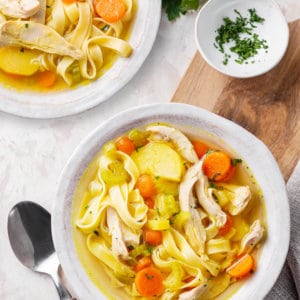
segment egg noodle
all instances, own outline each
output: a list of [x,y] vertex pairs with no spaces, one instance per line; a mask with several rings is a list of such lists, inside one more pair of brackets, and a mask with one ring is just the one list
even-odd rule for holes
[[96,14],[92,0],[80,1],[74,1],[71,3],[66,3],[61,0],[47,0],[44,4],[45,13],[44,17],[39,17],[40,12],[28,18],[15,18],[5,15],[3,10],[0,9],[0,47],[18,47],[19,51],[26,52],[31,51],[36,54],[31,60],[31,65],[37,66],[38,71],[52,70],[62,77],[69,86],[84,79],[90,80],[95,79],[104,62],[105,49],[112,51],[123,57],[129,57],[132,51],[132,48],[129,43],[122,38],[124,34],[124,24],[132,20],[133,16],[133,0],[123,0],[126,10],[124,15],[121,20],[111,23],[100,17]]
[[[250,253],[259,242],[262,237],[263,228],[257,218],[249,217],[254,209],[254,198],[248,186],[230,182],[211,182],[202,170],[209,152],[200,159],[197,158],[190,140],[180,131],[169,126],[151,125],[144,130],[133,129],[128,135],[137,146],[132,153],[126,153],[119,148],[115,140],[104,146],[99,158],[96,176],[88,185],[76,219],[76,226],[86,238],[86,243],[89,253],[97,258],[115,286],[124,289],[132,299],[147,298],[138,288],[135,281],[137,274],[135,267],[140,257],[149,256],[153,266],[161,272],[163,279],[163,291],[158,295],[151,295],[164,299],[213,299],[239,278],[229,271],[234,259],[245,253]],[[147,205],[147,199],[137,187],[139,178],[144,173],[152,174],[156,185],[155,203],[153,208]],[[162,242],[154,246],[144,241],[144,228],[162,232]],[[164,159],[173,161],[173,166],[168,164],[170,175],[159,169],[164,163]],[[227,222],[227,218],[233,219],[233,225],[224,233],[220,232]],[[255,238],[255,226],[259,227],[259,236]],[[141,134],[146,142],[141,145]],[[180,176],[178,181],[175,172]],[[184,153],[188,148],[190,153]],[[193,158],[187,160],[188,155]]]

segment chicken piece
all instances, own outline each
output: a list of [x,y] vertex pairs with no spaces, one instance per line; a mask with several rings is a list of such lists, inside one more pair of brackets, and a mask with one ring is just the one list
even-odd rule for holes
[[200,214],[196,208],[196,200],[193,194],[193,188],[195,183],[198,179],[197,173],[199,168],[199,162],[188,169],[179,187],[179,199],[180,207],[182,211],[187,211],[191,213],[191,217],[186,223],[184,227],[189,243],[194,250],[199,254],[204,253],[204,246],[206,238],[206,233],[202,223]]
[[127,259],[129,255],[122,233],[121,224],[121,222],[114,208],[108,207],[107,210],[107,225],[110,233],[112,237],[112,251],[116,256],[120,256],[124,259]]
[[9,17],[16,18],[26,18],[30,17],[36,13],[37,13],[40,8],[40,2],[37,0],[0,0],[0,11],[5,15]]
[[226,212],[223,212],[221,208],[215,201],[212,194],[213,189],[208,188],[208,181],[202,170],[202,167],[203,159],[199,162],[198,167],[198,180],[195,185],[196,194],[199,202],[200,204],[206,212],[216,220],[216,225],[218,228],[222,227],[226,223],[227,217],[225,213]]
[[193,146],[189,139],[181,132],[178,130],[174,128],[168,126],[160,125],[151,125],[146,128],[147,131],[158,134],[161,138],[162,139],[173,142],[179,152],[183,158],[192,163],[194,163],[198,162],[198,158]]
[[262,238],[264,233],[264,229],[261,225],[259,220],[255,220],[250,227],[250,229],[248,233],[244,236],[241,242],[241,246],[240,253],[248,253],[252,251],[252,250]]
[[50,53],[69,56],[75,59],[81,59],[84,55],[82,51],[67,41],[54,30],[47,26],[42,24],[29,21],[8,21],[0,24],[0,47],[7,46],[18,46],[27,48],[40,50],[45,52]]
[[204,283],[188,291],[184,292],[180,294],[178,300],[197,300],[201,299],[201,295],[205,292],[207,288],[207,284]]
[[124,238],[124,243],[125,241],[126,245],[130,245],[134,247],[138,246],[140,243],[141,232],[137,234],[136,234],[130,230],[130,228],[123,223],[121,223],[121,229],[122,235]]
[[227,206],[228,212],[232,215],[237,215],[241,213],[247,206],[249,202],[251,199],[251,192],[249,186],[237,186],[239,187],[235,187],[232,191],[234,193],[234,197],[232,198],[230,202]]
[[46,12],[46,0],[39,0],[40,5],[40,9],[33,15],[31,16],[30,21],[33,21],[38,23],[45,24]]

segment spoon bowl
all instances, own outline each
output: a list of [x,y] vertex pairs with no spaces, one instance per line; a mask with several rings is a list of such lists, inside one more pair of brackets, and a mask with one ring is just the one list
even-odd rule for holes
[[54,245],[52,240],[51,227],[51,216],[49,212],[39,205],[33,202],[28,201],[24,201],[15,205],[11,210],[8,217],[8,225],[7,223],[8,234],[11,246],[16,256],[21,263],[32,270],[50,275],[54,282],[61,299],[72,299],[69,292],[62,286],[58,273],[59,265],[59,261],[55,251]]

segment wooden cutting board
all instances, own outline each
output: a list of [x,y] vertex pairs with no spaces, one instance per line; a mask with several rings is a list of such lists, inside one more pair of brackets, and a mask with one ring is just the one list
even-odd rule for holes
[[172,99],[173,102],[183,102],[204,108],[235,122],[254,134],[268,146],[277,161],[285,179],[288,179],[299,158],[300,150],[300,19],[289,24],[290,32],[290,39],[287,51],[283,59],[278,66],[264,75],[249,79],[238,79],[229,77],[216,71],[206,63],[198,52],[195,55]]

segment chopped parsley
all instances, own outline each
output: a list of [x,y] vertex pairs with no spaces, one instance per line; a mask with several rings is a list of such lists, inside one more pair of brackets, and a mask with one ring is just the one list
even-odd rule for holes
[[[229,49],[231,53],[235,53],[237,57],[234,61],[239,64],[248,63],[247,59],[253,58],[257,54],[259,49],[268,49],[267,41],[259,38],[258,34],[254,33],[253,31],[257,26],[258,24],[262,24],[265,20],[265,19],[257,15],[256,11],[254,8],[248,10],[250,16],[246,17],[242,16],[240,12],[235,9],[234,11],[237,16],[234,21],[228,17],[223,18],[223,24],[216,30],[217,34],[214,45],[220,52],[224,54],[223,63],[225,65],[227,65],[231,56],[225,49],[224,46],[229,43],[234,43]],[[253,59],[250,63],[254,63]]]
[[232,166],[237,166],[237,164],[242,163],[242,159],[234,158],[232,158],[231,161]]
[[149,280],[150,280],[154,278],[154,275],[150,275],[147,273],[145,273],[145,275],[148,281]]

